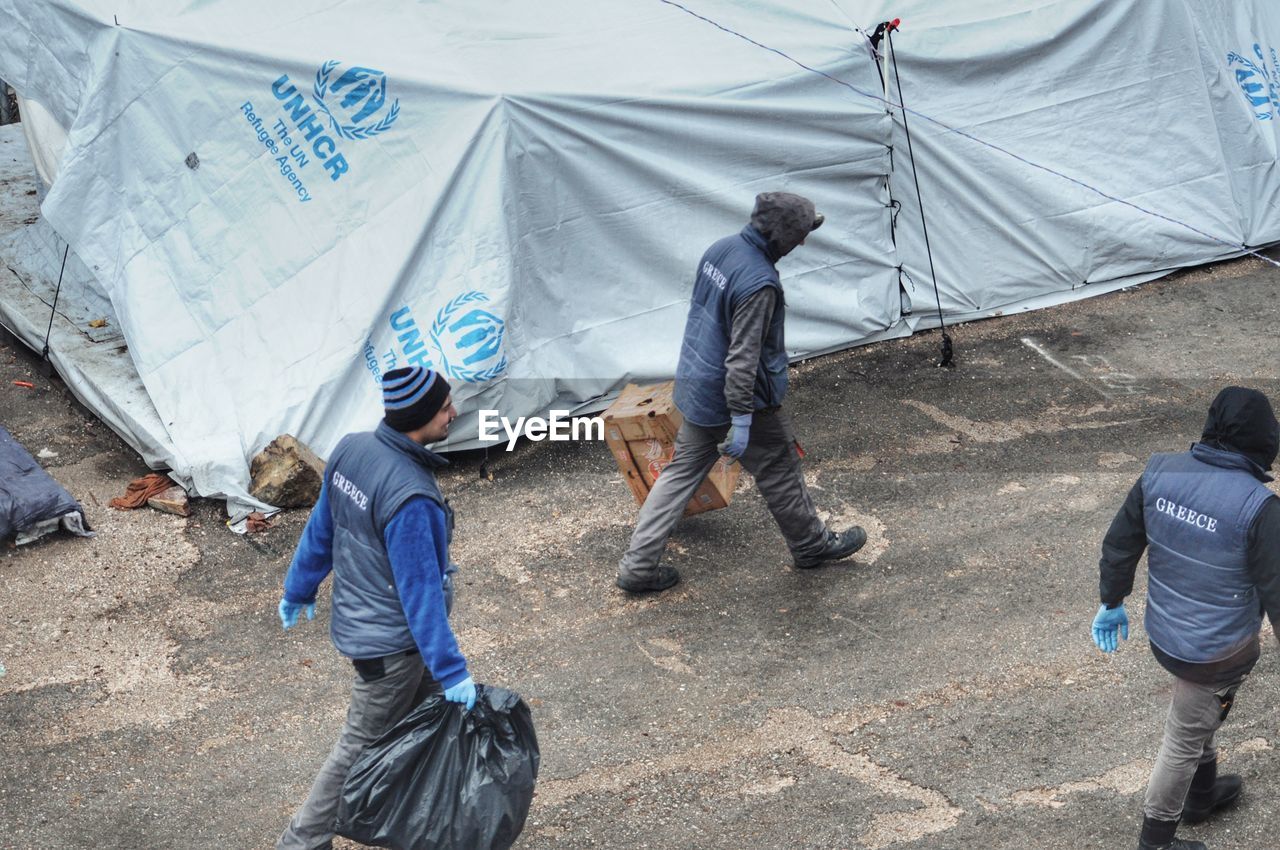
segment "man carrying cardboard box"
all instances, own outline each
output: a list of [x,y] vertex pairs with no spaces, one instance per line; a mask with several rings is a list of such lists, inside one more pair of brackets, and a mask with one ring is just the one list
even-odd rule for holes
[[866,534],[860,526],[834,533],[819,519],[803,479],[799,454],[789,418],[781,409],[788,381],[784,333],[785,301],[776,262],[802,244],[824,221],[811,200],[784,191],[758,194],[750,223],[740,232],[713,243],[699,263],[676,376],[674,400],[683,416],[671,462],[663,469],[643,505],[627,551],[620,562],[617,586],[630,593],[661,592],[681,580],[677,569],[658,564],[667,539],[695,491],[722,454],[738,459],[753,476],[791,551],[796,568],[807,569],[850,556],[865,544]]

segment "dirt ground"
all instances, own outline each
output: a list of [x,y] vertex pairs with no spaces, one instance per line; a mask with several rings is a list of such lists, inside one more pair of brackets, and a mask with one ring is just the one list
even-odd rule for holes
[[[1255,259],[1222,264],[1074,305],[954,328],[958,368],[935,369],[936,332],[822,358],[797,366],[790,401],[815,499],[834,525],[863,524],[871,541],[850,563],[797,573],[761,500],[745,477],[732,507],[683,522],[667,550],[686,581],[657,599],[630,600],[611,584],[636,511],[603,443],[541,443],[490,456],[485,479],[477,455],[462,456],[441,478],[459,517],[455,558],[463,567],[454,624],[476,678],[518,690],[532,707],[543,754],[539,791],[519,848],[1131,848],[1170,690],[1141,630],[1144,570],[1130,606],[1134,634],[1116,657],[1104,657],[1090,643],[1100,537],[1151,451],[1184,449],[1198,434],[1209,399],[1229,382],[1277,391],[1273,327],[1278,270]],[[0,848],[268,848],[302,797],[344,718],[351,669],[329,645],[327,595],[315,621],[284,634],[274,613],[282,578],[307,512],[289,511],[272,531],[245,537],[227,531],[221,503],[198,501],[190,519],[106,507],[145,466],[111,431],[78,408],[61,382],[42,377],[29,351],[0,342],[0,423],[34,454],[48,448],[47,469],[85,505],[96,539],[60,537],[0,554]],[[1280,814],[1279,656],[1271,640],[1220,737],[1225,767],[1247,779],[1241,807],[1184,832],[1220,850],[1273,847]]]

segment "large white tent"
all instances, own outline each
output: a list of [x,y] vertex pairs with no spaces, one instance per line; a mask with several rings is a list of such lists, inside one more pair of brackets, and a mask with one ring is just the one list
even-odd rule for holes
[[[324,455],[344,432],[369,427],[380,411],[377,375],[398,364],[424,362],[447,373],[463,414],[446,449],[476,445],[476,411],[488,407],[512,417],[596,402],[628,381],[673,374],[694,265],[706,244],[743,226],[755,192],[780,188],[813,197],[828,223],[781,265],[788,299],[788,347],[796,358],[935,326],[959,321],[1078,299],[1280,240],[1276,166],[1280,16],[1261,0],[983,0],[971,3],[694,0],[551,0],[529,3],[194,0],[182,3],[0,0],[0,73],[41,116],[28,132],[51,182],[40,221],[0,242],[24,286],[0,288],[0,321],[39,349],[66,245],[71,246],[50,341],[51,357],[77,394],[146,456],[201,494],[246,498],[248,459],[279,433],[294,433]],[[917,174],[913,174],[900,108],[889,109],[867,31],[890,16],[904,19],[894,40],[902,91],[891,83],[887,100],[906,104]],[[925,250],[914,178],[918,177],[933,258]]]

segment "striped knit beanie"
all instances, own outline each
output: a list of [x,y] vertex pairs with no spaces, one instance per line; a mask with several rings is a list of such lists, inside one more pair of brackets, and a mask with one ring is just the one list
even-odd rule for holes
[[414,431],[426,424],[441,410],[450,393],[450,387],[446,380],[434,370],[415,366],[394,369],[384,374],[382,380],[385,415],[384,420],[391,429],[404,433]]

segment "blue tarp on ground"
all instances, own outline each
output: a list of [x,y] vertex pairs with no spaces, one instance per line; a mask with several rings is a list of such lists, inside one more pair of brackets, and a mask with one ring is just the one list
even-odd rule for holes
[[91,536],[80,504],[38,464],[29,452],[11,436],[6,429],[0,426],[0,541],[16,534],[20,543],[31,541],[60,526],[82,536]]

